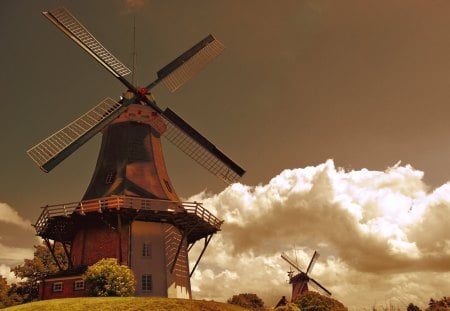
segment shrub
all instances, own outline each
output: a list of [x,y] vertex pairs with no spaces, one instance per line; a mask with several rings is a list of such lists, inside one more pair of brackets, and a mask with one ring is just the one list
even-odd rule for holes
[[135,292],[135,280],[133,272],[125,265],[119,265],[116,259],[112,258],[107,258],[99,261],[95,264],[89,267],[84,276],[85,281],[91,295],[94,296],[132,296]]
[[240,293],[242,294],[235,295],[231,298],[227,300],[227,303],[237,305],[245,308],[256,309],[261,309],[264,307],[264,303],[262,299],[257,296],[256,294],[248,293]]
[[299,307],[296,304],[292,303],[287,303],[286,305],[278,307],[274,310],[279,311],[301,311]]
[[301,295],[294,303],[299,306],[302,311],[348,311],[348,309],[340,302],[334,299],[320,294],[316,292],[309,291]]

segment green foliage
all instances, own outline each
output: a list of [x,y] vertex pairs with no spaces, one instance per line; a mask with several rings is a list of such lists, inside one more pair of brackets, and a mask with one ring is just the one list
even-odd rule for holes
[[294,303],[299,306],[302,311],[347,311],[348,309],[340,302],[332,298],[324,296],[320,294],[315,292],[310,291],[301,295]]
[[120,296],[122,297],[135,295],[135,280],[133,272],[127,266],[118,264],[116,258],[107,258],[99,261],[95,264],[89,267],[84,276],[89,291],[92,296],[100,296],[104,297],[109,296]]
[[[35,300],[38,298],[38,281],[42,280],[49,274],[55,273],[59,271],[58,267],[50,252],[45,244],[34,246],[35,250],[33,259],[25,259],[23,265],[18,265],[11,270],[14,272],[15,276],[23,280],[12,290],[22,298],[23,302],[27,302]],[[63,263],[62,268],[66,269],[68,265],[67,258],[63,249],[60,243],[56,243],[54,251],[56,256],[61,263]]]
[[296,304],[292,303],[288,303],[284,306],[281,306],[276,308],[275,310],[280,311],[302,311]]
[[264,301],[255,294],[249,293],[241,293],[237,295],[233,295],[233,297],[227,300],[227,303],[237,305],[245,308],[254,309],[260,309],[264,308]]
[[421,309],[417,306],[412,303],[410,303],[407,307],[407,311],[421,311]]
[[443,297],[442,299],[438,300],[436,300],[432,298],[431,297],[428,305],[429,305],[426,311],[439,311],[450,310],[450,297]]

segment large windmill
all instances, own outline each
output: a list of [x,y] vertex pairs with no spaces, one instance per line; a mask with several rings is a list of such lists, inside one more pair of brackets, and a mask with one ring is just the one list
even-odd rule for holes
[[[159,139],[163,136],[201,165],[227,183],[233,183],[246,172],[168,107],[164,111],[157,105],[150,90],[161,82],[173,92],[185,83],[198,71],[223,51],[223,46],[211,34],[156,73],[157,79],[145,87],[136,87],[125,78],[131,71],[103,47],[73,15],[63,8],[42,13],[65,34],[88,53],[125,85],[126,91],[118,102],[108,97],[80,117],[27,151],[29,155],[43,171],[48,172],[100,131],[103,135],[100,151],[91,181],[81,201],[44,207],[35,225],[37,234],[43,238],[60,268],[61,272],[50,276],[40,283],[40,299],[80,296],[87,295],[81,276],[86,267],[103,258],[114,258],[132,268],[137,280],[137,295],[191,298],[190,278],[214,234],[219,231],[222,222],[197,202],[191,203],[180,201],[168,176]],[[193,268],[189,272],[188,253],[195,243],[204,239],[203,248]],[[61,243],[67,256],[69,267],[66,271],[54,252],[56,243]]]
[[305,273],[302,271],[295,262],[284,253],[281,254],[281,257],[293,268],[299,272],[296,274],[291,270],[288,272],[289,282],[292,286],[292,293],[291,302],[295,301],[299,296],[308,291],[308,284],[315,288],[320,292],[325,294],[331,297],[331,292],[324,287],[318,282],[309,276],[314,266],[316,261],[320,255],[317,251],[315,251],[307,268]]

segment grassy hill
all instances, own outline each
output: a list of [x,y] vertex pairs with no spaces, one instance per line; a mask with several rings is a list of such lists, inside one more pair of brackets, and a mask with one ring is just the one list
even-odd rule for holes
[[177,299],[159,298],[129,297],[100,297],[86,298],[77,298],[57,299],[41,301],[10,307],[3,310],[8,311],[79,311],[83,310],[98,311],[123,311],[154,310],[159,310],[163,311],[167,310],[176,311],[242,311],[247,309],[225,303],[208,301]]

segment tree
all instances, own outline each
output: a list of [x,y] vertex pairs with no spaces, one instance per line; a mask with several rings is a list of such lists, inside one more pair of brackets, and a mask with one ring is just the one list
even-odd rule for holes
[[407,311],[421,311],[421,309],[417,306],[412,303],[410,303],[407,307]]
[[[38,282],[43,279],[48,275],[59,271],[59,269],[47,246],[44,243],[40,245],[34,246],[35,250],[33,259],[25,259],[23,265],[18,265],[12,269],[16,277],[20,278],[22,280],[13,291],[21,296],[24,303],[38,299]],[[67,269],[68,264],[67,257],[61,244],[57,243],[55,246],[54,251],[56,257],[62,265],[61,269]]]
[[9,285],[8,285],[6,280],[4,277],[0,276],[0,309],[12,305],[12,302],[9,296]]
[[235,295],[231,298],[227,300],[227,303],[237,305],[245,308],[256,309],[260,309],[264,308],[264,301],[255,294],[249,293],[240,293],[242,294]]
[[312,291],[308,291],[300,296],[294,303],[299,306],[301,310],[316,311],[348,311],[348,309],[340,302],[334,299],[320,294]]
[[134,275],[130,268],[124,265],[118,264],[116,258],[105,258],[107,259],[102,259],[95,264],[89,267],[84,276],[85,281],[91,295],[94,296],[132,296],[135,292],[135,280]]
[[439,311],[450,310],[450,298],[448,297],[443,297],[442,299],[438,300],[431,298],[430,297],[429,306],[426,310],[427,311]]

